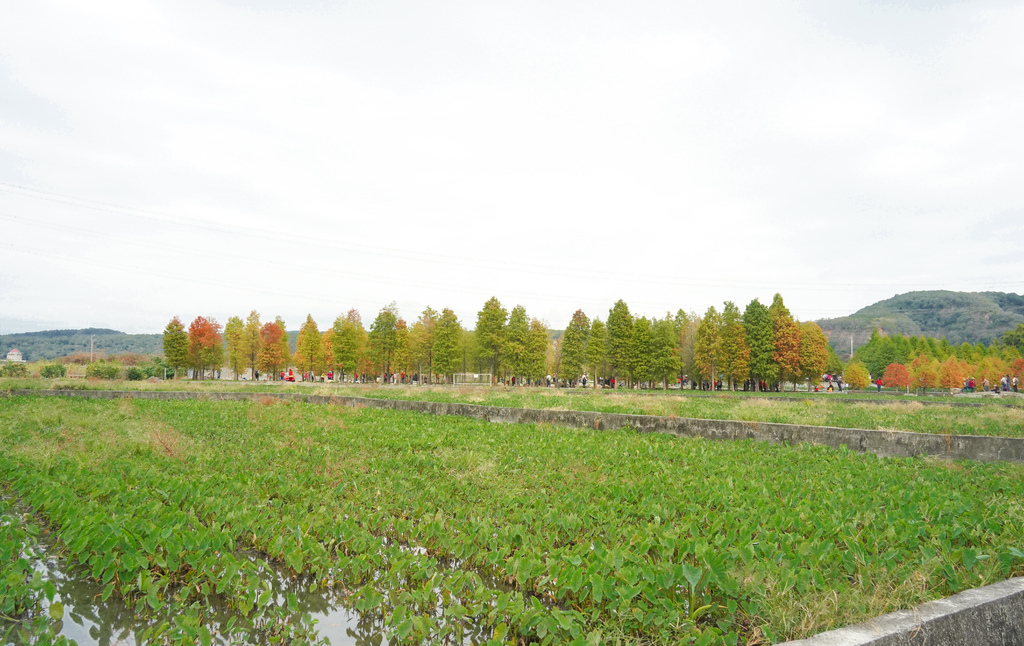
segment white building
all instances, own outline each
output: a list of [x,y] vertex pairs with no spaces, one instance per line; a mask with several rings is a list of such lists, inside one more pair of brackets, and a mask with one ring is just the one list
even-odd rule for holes
[[24,362],[21,352],[17,348],[13,348],[9,350],[6,356],[6,360],[9,362]]

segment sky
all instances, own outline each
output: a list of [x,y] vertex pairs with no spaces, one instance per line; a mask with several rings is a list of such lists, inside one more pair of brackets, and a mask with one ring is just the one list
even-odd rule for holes
[[367,325],[392,301],[410,322],[427,307],[452,309],[468,329],[491,296],[560,330],[578,309],[603,320],[619,298],[639,317],[772,300],[777,292],[800,321],[841,316],[896,294],[925,289],[1024,292],[1024,2],[565,1],[467,2],[208,0],[63,2],[3,2],[0,24],[0,334],[91,327],[159,334],[171,318],[281,317],[295,330],[311,315],[322,330],[354,307]]

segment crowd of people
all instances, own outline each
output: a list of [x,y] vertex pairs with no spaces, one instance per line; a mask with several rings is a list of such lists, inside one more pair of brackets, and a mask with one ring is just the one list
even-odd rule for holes
[[[1019,392],[1019,378],[1015,375],[1011,377],[1009,374],[1004,374],[997,383],[992,384],[988,378],[984,378],[982,382],[983,392]],[[977,392],[977,384],[974,377],[969,377],[964,381],[963,392]]]

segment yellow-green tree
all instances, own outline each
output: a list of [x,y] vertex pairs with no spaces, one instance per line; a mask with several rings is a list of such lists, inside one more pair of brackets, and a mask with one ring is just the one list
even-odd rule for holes
[[866,367],[862,362],[851,362],[846,368],[844,375],[844,381],[851,387],[857,390],[861,390],[867,387],[870,382],[870,377]]
[[461,351],[462,335],[463,329],[454,312],[448,308],[444,308],[438,320],[435,332],[434,355],[434,365],[438,373],[445,376],[446,382],[455,373],[459,371],[463,361]]
[[[420,382],[428,381],[433,384],[433,360],[435,332],[438,316],[437,312],[428,306],[413,325],[410,331],[410,348],[411,360],[416,362]],[[427,379],[424,380],[423,366],[427,368]]]
[[260,330],[261,330],[260,314],[256,311],[252,310],[247,318],[242,335],[242,345],[246,360],[246,364],[249,368],[251,372],[251,377],[255,379],[256,375],[259,353],[262,347]]
[[366,332],[361,321],[360,313],[353,307],[344,317],[338,316],[332,327],[332,350],[335,362],[340,368],[343,381],[346,374],[356,374],[360,369],[360,362],[366,343]]
[[402,373],[408,373],[410,368],[411,355],[410,338],[410,331],[407,322],[399,317],[396,321],[395,335],[396,339],[393,362],[396,371]]
[[530,379],[536,381],[546,377],[546,366],[549,350],[552,344],[550,336],[544,323],[536,318],[532,318],[530,322],[528,350],[525,376]]
[[314,319],[309,313],[305,322],[300,329],[296,345],[295,362],[300,371],[307,372],[315,375],[324,371],[326,367],[326,356],[322,336]]
[[239,374],[244,370],[246,358],[243,343],[244,324],[240,317],[234,316],[229,318],[227,323],[224,328],[224,335],[227,345],[227,354],[228,364],[234,375],[235,380],[239,380]]
[[709,380],[712,390],[717,376],[717,370],[720,358],[721,334],[721,316],[712,305],[704,315],[698,328],[694,349],[694,366],[699,378]]
[[802,379],[809,380],[811,384],[817,383],[826,370],[829,357],[829,348],[827,336],[815,322],[805,322],[800,324],[799,344],[800,367],[799,372]]
[[165,359],[169,367],[173,368],[175,378],[177,378],[178,369],[188,366],[189,356],[189,337],[181,320],[175,315],[165,328],[163,336],[163,344]]

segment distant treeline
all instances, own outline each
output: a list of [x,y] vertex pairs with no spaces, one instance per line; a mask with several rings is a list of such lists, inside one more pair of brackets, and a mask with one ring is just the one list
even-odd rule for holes
[[235,375],[252,377],[257,371],[274,379],[290,369],[318,377],[330,372],[340,376],[402,381],[413,375],[424,381],[451,381],[459,373],[489,373],[497,380],[512,383],[548,382],[552,378],[565,385],[596,382],[666,388],[684,381],[703,388],[777,389],[784,383],[794,384],[841,372],[842,365],[816,323],[795,321],[778,293],[769,306],[755,299],[743,310],[727,300],[721,312],[711,306],[703,315],[679,310],[660,317],[633,316],[624,300],[614,303],[604,320],[577,310],[558,335],[519,305],[508,311],[495,297],[488,300],[477,314],[474,328],[467,330],[449,307],[438,311],[428,307],[411,323],[402,318],[394,302],[382,308],[371,325],[364,326],[360,313],[354,308],[323,330],[309,314],[292,346],[282,318],[264,322],[255,310],[245,319],[234,315],[224,324],[199,315],[188,326],[176,316],[164,331],[164,352],[168,366],[202,376],[228,365]]
[[163,354],[162,334],[128,334],[111,329],[93,328],[69,330],[55,330],[27,333],[0,335],[0,359],[6,356],[8,351],[13,348],[18,349],[26,361],[50,360],[60,357],[90,352],[90,343],[94,353],[99,357],[110,355],[130,353],[148,355]]
[[881,329],[884,334],[893,336],[946,338],[950,344],[958,346],[965,342],[973,345],[979,343],[989,344],[1024,321],[1024,296],[1012,293],[994,292],[960,292],[941,290],[910,292],[874,303],[848,316],[817,321],[829,337],[831,344],[842,357],[848,360],[851,343],[856,348],[868,342],[873,331]]

